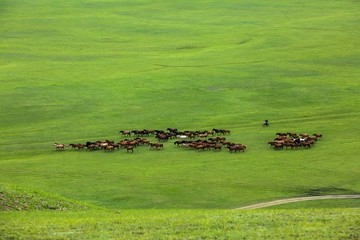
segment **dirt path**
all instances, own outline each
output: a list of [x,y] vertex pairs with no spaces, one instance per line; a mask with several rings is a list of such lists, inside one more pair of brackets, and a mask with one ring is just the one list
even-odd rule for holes
[[284,199],[267,202],[250,205],[239,208],[234,209],[236,210],[243,209],[255,209],[268,207],[278,205],[289,203],[299,202],[304,201],[315,200],[334,199],[360,199],[360,194],[358,195],[331,195],[319,196],[301,197]]

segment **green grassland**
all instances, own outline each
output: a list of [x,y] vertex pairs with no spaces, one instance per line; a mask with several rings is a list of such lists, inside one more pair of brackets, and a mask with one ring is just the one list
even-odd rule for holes
[[18,239],[25,236],[29,239],[315,239],[356,239],[360,238],[359,219],[359,209],[348,210],[344,209],[278,210],[237,211],[225,210],[148,210],[126,210],[118,212],[100,211],[61,212],[43,211],[36,211],[25,214],[21,212],[5,212],[0,219],[0,234],[8,236],[8,239]]
[[202,209],[192,210],[179,209],[175,210],[157,210],[153,209],[141,210],[124,210],[116,211],[93,206],[76,201],[40,191],[31,190],[12,185],[2,184],[0,188],[0,236],[4,239],[18,239],[22,238],[31,239],[238,239],[242,238],[251,239],[267,238],[276,239],[356,239],[360,237],[359,218],[360,212],[358,208],[344,208],[340,205],[336,208],[324,208],[313,205],[311,209],[271,210],[222,210],[216,209],[206,210]]
[[[200,209],[231,209],[254,203],[283,198],[322,194],[356,194],[360,192],[360,124],[360,91],[359,4],[355,1],[264,1],[234,0],[164,1],[139,0],[135,1],[87,0],[75,1],[5,0],[0,2],[0,137],[0,182],[38,190],[91,205],[125,211],[130,218],[141,213],[140,209],[189,209],[191,219],[196,219],[197,211],[212,211]],[[214,128],[230,129],[232,134],[225,136],[230,141],[246,144],[248,148],[245,153],[230,154],[225,148],[221,152],[185,150],[174,145],[172,140],[166,143],[163,150],[153,151],[146,147],[137,147],[132,155],[122,150],[108,153],[101,151],[89,152],[72,150],[54,151],[53,142],[71,143],[110,139],[120,141],[119,130],[150,129],[165,129],[169,127],[184,130],[210,130]],[[274,138],[276,132],[323,133],[323,138],[310,149],[273,151],[266,143]],[[11,235],[11,227],[38,215],[54,219],[62,213],[44,213],[40,211],[29,215],[10,212],[0,217],[1,221],[11,219],[13,225],[7,222],[5,233]],[[264,212],[241,213],[240,222],[269,213],[285,215],[284,224],[297,210],[272,210]],[[345,209],[317,211],[316,217],[327,216],[338,210],[333,225],[339,225],[348,214],[359,220],[357,209],[354,215]],[[320,207],[360,207],[357,201],[325,201]],[[153,210],[145,213],[145,218],[155,215],[175,215],[183,212]],[[307,203],[289,205],[292,209],[305,208]],[[271,125],[267,129],[261,126],[263,119],[269,119]],[[68,228],[77,213],[69,213]],[[92,220],[99,213],[85,212]],[[40,234],[50,227],[51,223],[42,229],[34,230]],[[290,227],[288,231],[297,234],[302,234]],[[218,216],[215,211],[209,224]],[[228,214],[227,210],[216,210],[224,214]],[[236,219],[238,212],[229,214]],[[278,232],[278,226],[272,225],[273,230]],[[150,220],[154,226],[157,220]],[[158,235],[146,235],[150,238]]]

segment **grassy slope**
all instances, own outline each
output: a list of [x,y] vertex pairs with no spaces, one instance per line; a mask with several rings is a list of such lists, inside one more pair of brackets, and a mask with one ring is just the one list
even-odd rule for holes
[[201,238],[222,239],[235,239],[244,238],[248,239],[271,238],[276,239],[280,238],[293,239],[341,239],[345,238],[354,239],[360,236],[359,220],[360,212],[358,208],[340,209],[312,209],[256,211],[226,210],[132,210],[112,211],[98,208],[38,191],[30,190],[10,185],[0,185],[0,235],[6,239],[21,238],[41,239],[45,238],[58,239],[110,239],[114,238],[129,239],[197,239]]
[[6,184],[0,184],[0,212],[7,211],[24,211],[45,210],[68,211],[78,211],[85,210],[94,209],[94,207],[75,201],[40,191],[24,189],[20,187]]
[[112,211],[95,207],[66,199],[46,193],[22,188],[15,186],[1,184],[0,189],[0,235],[6,239],[21,238],[41,239],[45,238],[58,239],[108,239],[112,238],[131,239],[197,239],[201,238],[222,239],[240,239],[276,238],[296,239],[300,238],[313,239],[321,239],[358,238],[360,233],[359,224],[360,211],[356,208],[342,209],[313,209],[257,211],[225,210],[132,210]]
[[180,210],[176,211],[158,210],[127,210],[116,213],[107,211],[67,212],[55,212],[43,211],[22,213],[22,212],[5,212],[0,219],[0,234],[9,238],[16,238],[23,237],[27,238],[76,239],[243,239],[358,239],[360,235],[359,209],[316,209],[309,210],[277,210],[237,211],[215,210]]
[[[5,1],[1,3],[1,35],[0,72],[1,90],[0,115],[0,166],[1,170],[0,181],[36,188],[95,204],[115,208],[231,208],[264,200],[303,195],[319,190],[322,194],[360,192],[359,177],[359,98],[359,20],[357,16],[359,5],[352,1],[318,1],[310,3],[279,1],[275,4],[264,1],[224,1],[220,4],[215,1],[197,1],[193,3],[178,1],[167,3],[160,1],[51,1],[39,1]],[[250,147],[245,154],[214,153],[210,152],[200,153],[179,150],[169,143],[161,153],[141,148],[133,154],[118,152],[112,154],[77,152],[54,152],[51,145],[55,142],[82,142],[100,139],[121,139],[117,132],[121,129],[164,129],[168,127],[195,130],[199,129],[226,128],[232,130],[229,140],[245,143]],[[265,145],[278,131],[321,132],[325,136],[313,150],[274,152]],[[272,127],[264,129],[259,126],[264,118],[270,119]]]

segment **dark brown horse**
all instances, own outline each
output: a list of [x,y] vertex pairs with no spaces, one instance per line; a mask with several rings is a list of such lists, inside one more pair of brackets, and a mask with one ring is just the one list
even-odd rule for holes
[[158,138],[156,139],[160,142],[164,142],[168,140],[169,138],[170,137],[166,134],[157,134],[155,138]]
[[322,134],[320,134],[314,133],[313,136],[314,136],[318,139],[322,137]]
[[236,145],[231,145],[226,148],[228,148],[230,152],[238,152],[242,151],[244,152],[246,148],[246,145],[240,144],[234,144]]
[[283,149],[284,145],[284,144],[279,142],[275,142],[273,146],[275,150],[278,150]]
[[215,144],[214,143],[213,148],[215,151],[220,151],[222,149],[222,145],[220,144]]
[[150,149],[155,149],[159,150],[164,148],[164,145],[161,143],[149,143],[150,147]]

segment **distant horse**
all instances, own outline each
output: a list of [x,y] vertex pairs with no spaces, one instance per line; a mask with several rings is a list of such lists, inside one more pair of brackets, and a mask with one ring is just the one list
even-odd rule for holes
[[66,146],[67,148],[68,146],[64,144],[54,143],[54,146],[56,150],[64,150]]
[[134,150],[133,146],[126,146],[126,149],[127,153],[131,153],[129,152],[133,153],[133,148]]
[[244,152],[246,148],[246,145],[240,144],[234,144],[236,145],[231,145],[226,148],[228,148],[230,152],[238,152],[242,151]]
[[110,151],[108,152],[113,151],[115,150],[113,149],[115,149],[113,145],[108,145],[104,147],[104,149],[103,147],[104,151]]
[[222,145],[220,144],[215,144],[213,147],[214,150],[219,151],[222,149]]
[[283,149],[284,145],[285,144],[281,143],[277,142],[276,144],[275,142],[273,146],[275,150]]
[[158,134],[154,137],[160,142],[160,141],[164,141],[163,142],[168,140],[169,138],[170,137],[166,134]]
[[131,131],[129,130],[122,130],[118,132],[122,134],[122,136],[131,136]]
[[164,147],[162,143],[150,143],[149,146],[150,144],[150,149],[156,149],[159,150],[164,148],[162,147]]
[[322,137],[322,134],[318,134],[314,133],[313,136],[315,136],[317,139]]
[[187,135],[176,135],[176,138],[181,139],[187,139],[190,137]]
[[70,145],[69,143],[69,147],[72,147],[72,149],[82,149],[86,146],[80,143],[76,144],[71,143]]
[[167,128],[168,131],[172,133],[177,133],[178,131],[178,129],[176,128]]

